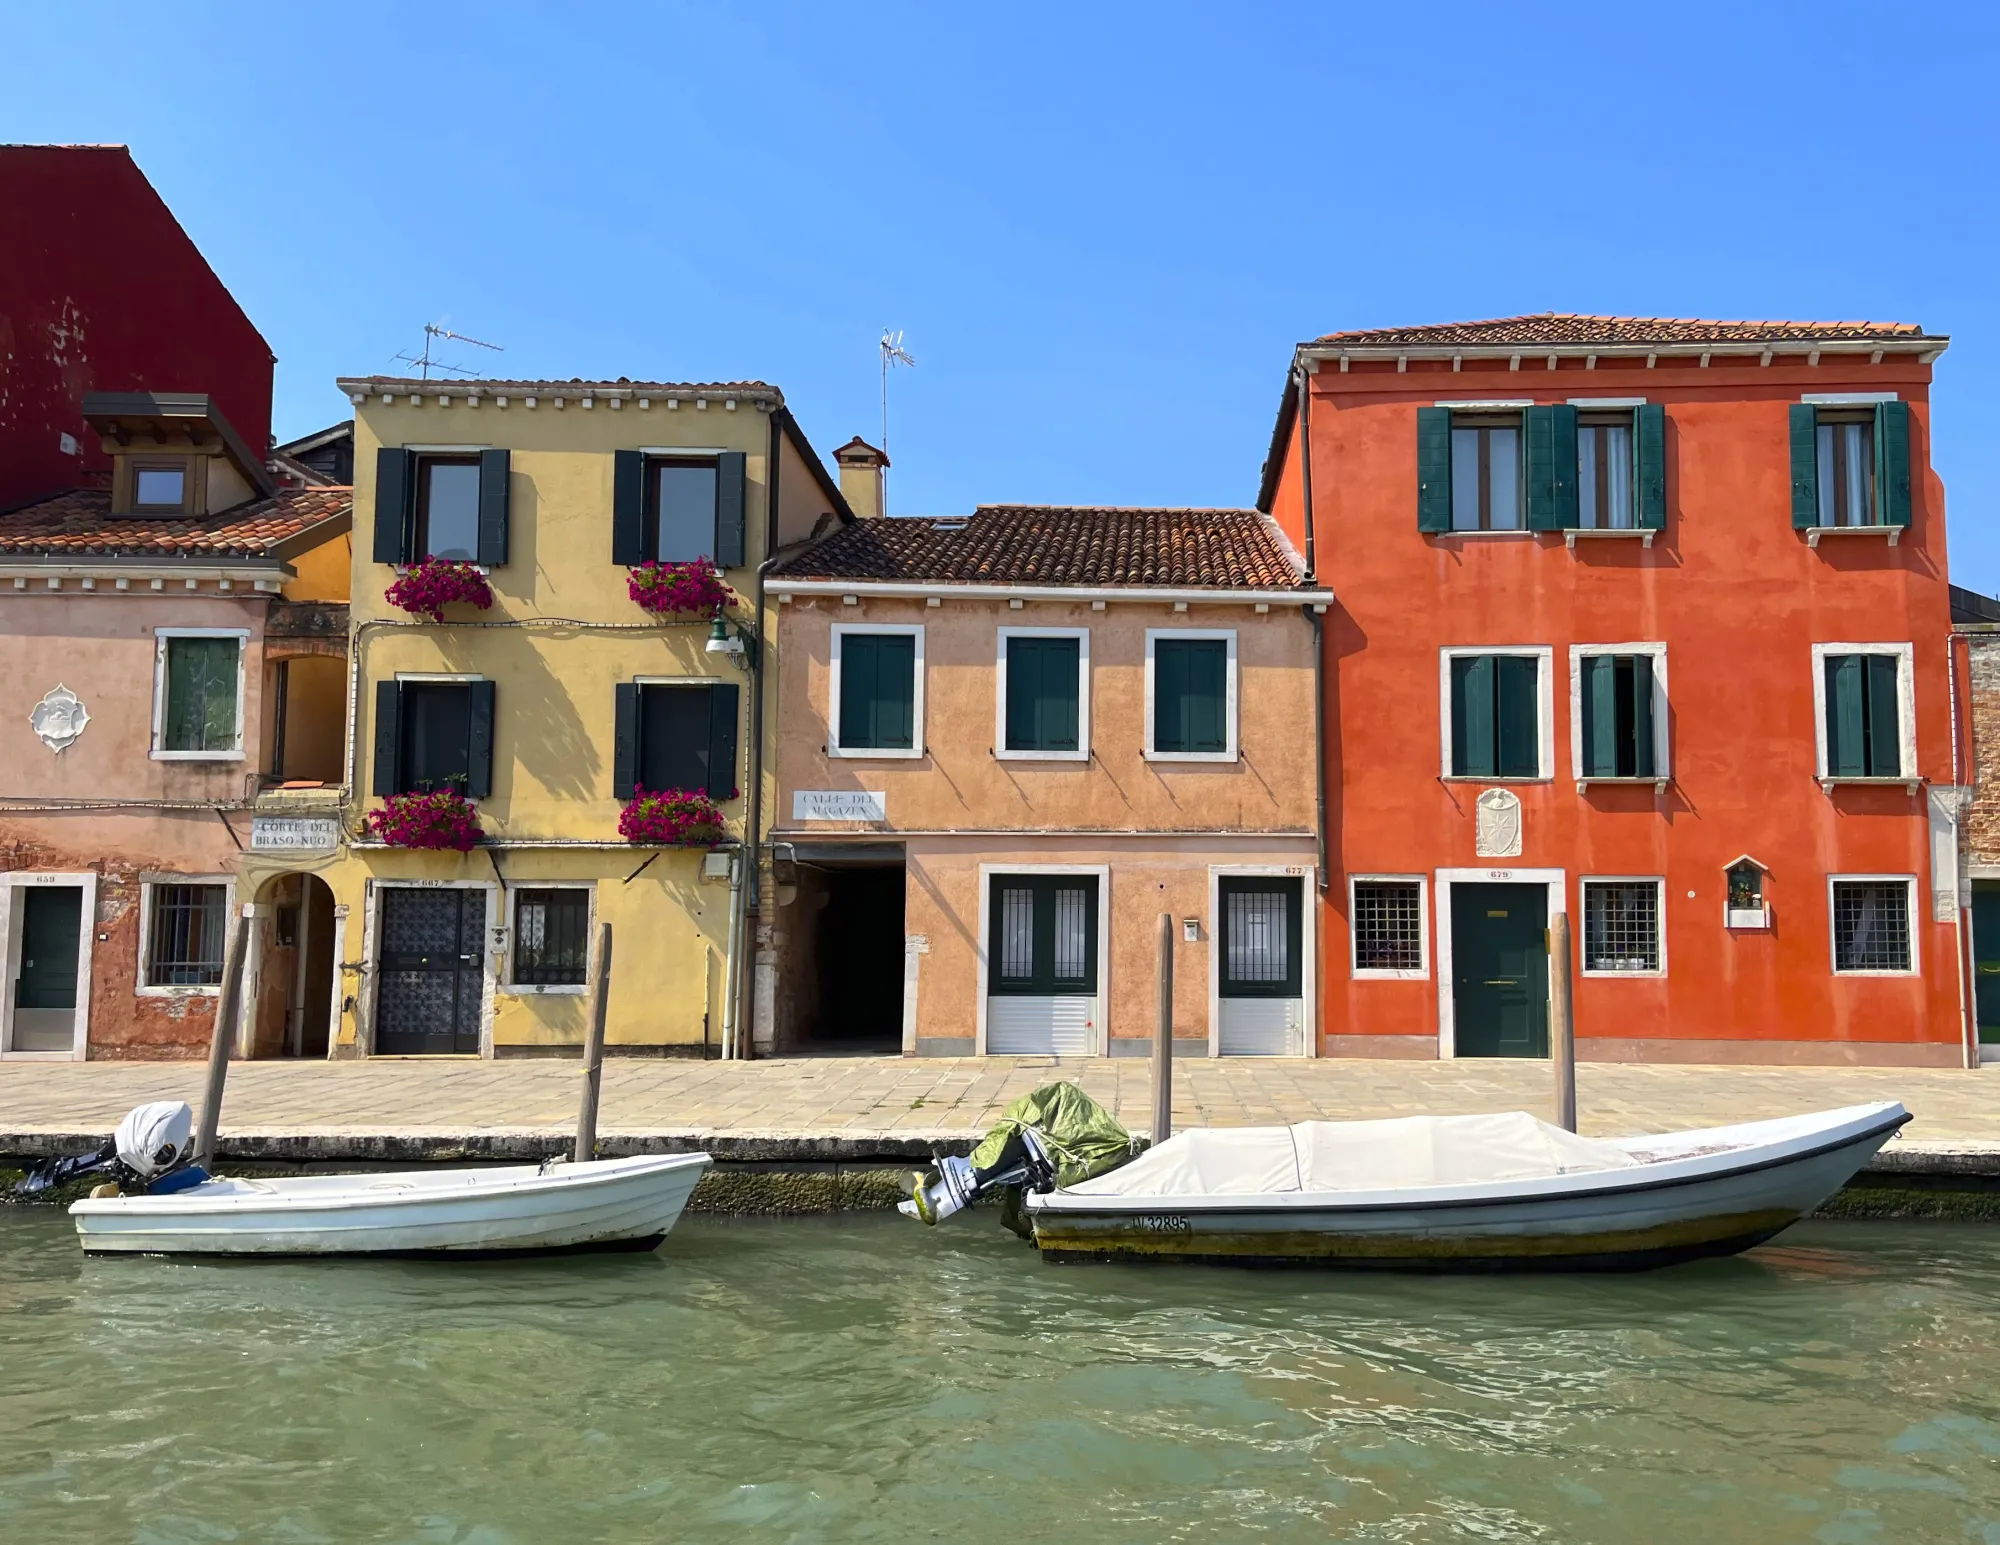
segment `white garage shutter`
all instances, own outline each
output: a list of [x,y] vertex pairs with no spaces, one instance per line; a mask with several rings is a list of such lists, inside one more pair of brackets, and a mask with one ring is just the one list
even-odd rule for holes
[[1096,997],[1007,995],[988,998],[987,1048],[988,1054],[1084,1056],[1095,1054]]
[[1221,1055],[1260,1056],[1302,1056],[1303,1000],[1295,998],[1223,998],[1219,1000],[1218,1047]]

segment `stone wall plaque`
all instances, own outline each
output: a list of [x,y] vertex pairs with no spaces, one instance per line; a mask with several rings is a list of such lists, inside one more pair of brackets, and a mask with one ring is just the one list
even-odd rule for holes
[[330,851],[338,846],[340,831],[339,819],[329,816],[283,816],[258,814],[252,818],[251,848],[256,851]]
[[36,734],[50,750],[60,753],[79,738],[89,721],[89,716],[80,699],[66,687],[59,684],[44,696],[30,713],[30,724]]
[[1522,821],[1520,800],[1510,790],[1496,788],[1481,792],[1476,802],[1476,855],[1480,857],[1508,858],[1521,856],[1522,848]]
[[797,821],[833,821],[886,822],[886,791],[858,791],[794,790],[793,819]]

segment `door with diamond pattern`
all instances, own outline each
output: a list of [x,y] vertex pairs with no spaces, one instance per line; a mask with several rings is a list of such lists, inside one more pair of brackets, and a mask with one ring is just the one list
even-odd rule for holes
[[486,891],[473,888],[386,887],[382,890],[375,1053],[385,1055],[438,1054],[477,1054],[480,1049],[480,1018],[484,980],[483,942],[486,923]]

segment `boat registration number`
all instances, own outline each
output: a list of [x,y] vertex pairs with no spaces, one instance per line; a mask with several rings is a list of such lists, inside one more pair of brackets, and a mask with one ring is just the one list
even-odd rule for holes
[[1142,1226],[1146,1231],[1155,1232],[1184,1234],[1191,1233],[1191,1223],[1188,1217],[1181,1215],[1169,1215],[1150,1214],[1141,1216]]

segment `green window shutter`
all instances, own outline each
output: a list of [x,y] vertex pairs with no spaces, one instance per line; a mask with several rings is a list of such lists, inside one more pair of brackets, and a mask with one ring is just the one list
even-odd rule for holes
[[401,564],[409,562],[413,536],[413,456],[403,448],[378,448],[372,557],[376,563]]
[[236,750],[238,665],[239,645],[236,639],[206,638],[171,638],[166,641],[165,700],[162,727],[161,750],[197,752]]
[[393,679],[377,681],[375,695],[373,792],[379,797],[400,793],[401,684]]
[[1505,777],[1531,777],[1540,776],[1538,694],[1539,663],[1531,657],[1505,655],[1496,657],[1498,775]]
[[1531,530],[1558,531],[1575,526],[1578,519],[1577,460],[1577,410],[1569,403],[1528,407],[1523,413],[1528,525]]
[[1581,659],[1581,694],[1584,777],[1609,777],[1618,775],[1617,730],[1616,656],[1592,654]]
[[1632,777],[1657,777],[1654,725],[1654,661],[1650,655],[1630,656],[1632,744]]
[[1827,775],[1837,777],[1856,777],[1868,775],[1865,745],[1865,658],[1856,654],[1826,657]]
[[1452,747],[1451,769],[1454,776],[1492,776],[1498,771],[1495,716],[1495,656],[1462,656],[1451,659]]
[[622,682],[614,686],[614,797],[622,801],[631,799],[636,791],[639,736],[639,688],[636,683]]
[[510,453],[506,448],[484,450],[480,453],[477,545],[478,563],[489,568],[507,563],[509,538],[509,499]]
[[735,797],[738,791],[736,768],[740,691],[736,683],[718,683],[708,689],[710,714],[707,793],[715,800],[725,800]]
[[1876,483],[1880,522],[1886,525],[1908,528],[1912,511],[1908,403],[1896,401],[1877,404],[1875,412]]
[[848,634],[841,638],[840,701],[838,707],[838,739],[842,749],[876,748],[877,700],[880,671],[879,636]]
[[1817,411],[1812,404],[1792,404],[1789,412],[1792,503],[1792,523],[1795,529],[1804,530],[1816,525],[1818,518]]
[[1189,657],[1184,641],[1156,640],[1154,647],[1154,751],[1162,753],[1185,753],[1192,749],[1188,721],[1188,691]]
[[1419,532],[1449,532],[1451,528],[1451,413],[1449,409],[1432,407],[1417,409],[1418,513]]
[[717,499],[715,549],[715,562],[719,569],[742,567],[746,561],[746,454],[741,452],[723,452],[717,459]]
[[1664,442],[1665,409],[1661,404],[1642,404],[1635,408],[1633,434],[1635,524],[1638,529],[1664,530],[1666,515],[1666,458]]
[[614,456],[612,531],[612,563],[633,568],[645,562],[644,501],[644,457],[638,450],[616,450]]
[[1870,777],[1901,777],[1899,694],[1899,662],[1896,656],[1871,654],[1865,656],[1867,675],[1865,695],[1866,699],[1867,741],[1866,770]]
[[842,636],[839,718],[839,743],[843,749],[914,749],[914,638],[906,634],[849,634]]
[[469,684],[468,756],[466,797],[475,800],[487,798],[491,795],[492,784],[495,683],[491,680],[478,680]]
[[1171,754],[1220,754],[1228,751],[1227,698],[1227,642],[1219,639],[1156,639],[1154,646],[1154,751]]
[[1008,639],[1008,669],[1006,715],[1006,750],[1073,751],[1079,749],[1080,654],[1077,640],[1066,638],[1017,638]]

